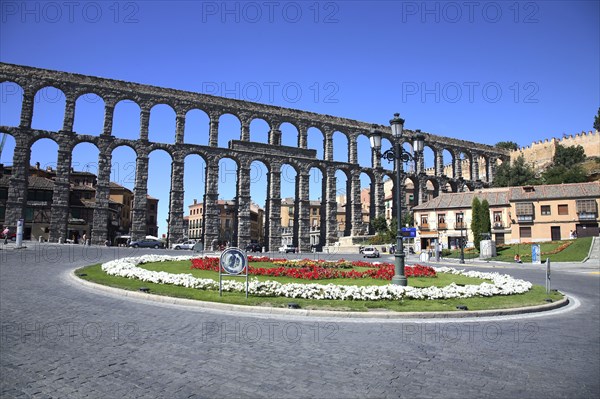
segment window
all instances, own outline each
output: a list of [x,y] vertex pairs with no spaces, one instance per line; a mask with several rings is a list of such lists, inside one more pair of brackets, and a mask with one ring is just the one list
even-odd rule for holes
[[519,229],[520,237],[523,238],[531,238],[531,227],[520,227]]
[[154,211],[155,209],[155,204],[150,204],[150,210]]
[[423,226],[427,226],[428,224],[428,216],[426,215],[422,215],[421,218],[421,225]]
[[494,211],[493,215],[494,221],[494,223],[501,223],[502,221],[502,212],[498,211]]
[[526,222],[533,222],[534,212],[534,208],[533,203],[517,203],[516,206],[516,211],[517,219],[519,223]]
[[562,205],[558,205],[558,215],[568,215],[568,205],[566,204],[560,204]]
[[551,209],[550,205],[542,205],[541,208],[541,215],[551,215]]

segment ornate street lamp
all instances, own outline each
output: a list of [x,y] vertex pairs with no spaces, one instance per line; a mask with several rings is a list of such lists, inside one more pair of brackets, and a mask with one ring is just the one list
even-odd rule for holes
[[[381,143],[382,137],[381,132],[374,129],[371,132],[370,139],[371,145],[376,155],[391,162],[395,160],[396,178],[395,188],[397,201],[396,213],[397,223],[397,249],[395,253],[395,274],[392,279],[392,284],[406,286],[407,282],[405,274],[405,258],[401,228],[402,218],[402,199],[402,187],[405,183],[402,181],[403,173],[403,162],[415,161],[415,156],[405,151],[402,147],[403,126],[405,121],[396,113],[390,123],[394,141],[393,147],[381,154]],[[419,133],[414,136],[413,148],[415,155],[422,152],[424,145],[424,136]]]

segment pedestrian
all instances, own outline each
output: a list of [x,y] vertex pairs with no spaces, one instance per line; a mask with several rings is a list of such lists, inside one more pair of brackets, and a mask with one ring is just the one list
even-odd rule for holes
[[8,240],[10,232],[10,230],[7,226],[3,231],[2,233],[4,236],[4,243],[5,245],[8,244]]
[[86,245],[87,241],[86,240],[87,236],[85,232],[82,237],[83,241],[83,243],[82,241],[83,245]]
[[517,263],[522,264],[522,261],[519,254],[516,254],[514,258],[514,261]]

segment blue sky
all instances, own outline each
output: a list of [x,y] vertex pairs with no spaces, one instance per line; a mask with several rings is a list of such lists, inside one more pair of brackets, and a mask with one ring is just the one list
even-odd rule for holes
[[[600,102],[600,10],[598,1],[511,1],[447,2],[396,1],[366,2],[357,1],[191,2],[142,1],[136,2],[40,2],[0,1],[0,61],[220,95],[378,123],[387,123],[395,111],[406,119],[406,128],[489,144],[511,139],[523,147],[537,140],[590,130]],[[150,163],[149,193],[160,199],[160,233],[165,233],[170,159],[165,153],[152,153]],[[33,123],[42,127],[60,126],[62,108],[60,95],[49,90],[41,97]],[[90,96],[78,109],[74,130],[95,135],[101,123],[102,103]],[[198,159],[186,159],[185,174],[186,205],[203,194],[203,163]],[[113,180],[132,188],[134,172],[133,152],[119,148],[113,155]],[[175,120],[168,109],[155,109],[151,119],[150,140],[171,142]],[[135,107],[124,104],[114,119],[121,137],[134,137],[138,124]],[[18,119],[17,96],[6,83],[2,86],[0,116],[3,125]],[[185,141],[203,143],[207,126],[207,118],[200,114],[189,117]],[[73,160],[76,168],[94,170],[98,151],[91,145],[77,146]],[[39,141],[32,150],[32,161],[47,165],[56,161],[56,145]],[[254,201],[264,204],[266,184],[263,167],[254,166],[251,188]],[[221,198],[233,197],[234,165],[224,163],[219,187]],[[225,117],[221,122],[223,143],[239,134],[235,120]],[[267,128],[258,121],[251,128],[253,140],[265,140]],[[359,161],[366,166],[369,161],[368,143],[359,141]],[[14,144],[9,137],[0,161],[10,165]],[[320,198],[318,175],[312,175],[310,198]],[[319,136],[310,134],[309,147],[320,147]],[[282,190],[283,196],[293,196],[293,186],[287,183]],[[284,129],[284,143],[293,144],[295,138]],[[344,177],[338,176],[338,191],[345,192]],[[335,159],[345,160],[345,152],[335,151]],[[283,181],[293,181],[293,173],[288,171]]]

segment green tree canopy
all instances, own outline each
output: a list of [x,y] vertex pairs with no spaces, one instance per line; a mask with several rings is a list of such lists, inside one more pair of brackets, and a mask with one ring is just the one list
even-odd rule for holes
[[521,154],[512,163],[506,162],[497,167],[493,182],[494,187],[505,187],[538,184],[538,180],[535,176],[534,170],[530,165],[526,163],[524,158]]
[[480,233],[482,228],[481,213],[481,203],[478,197],[474,197],[472,203],[472,213],[471,228],[474,239],[474,243],[475,247],[479,250]]
[[593,127],[596,131],[600,131],[600,108],[599,106],[598,113],[594,118],[594,122]]
[[480,213],[481,229],[481,233],[491,233],[491,221],[489,207],[489,203],[486,198],[481,202]]
[[374,218],[372,222],[371,223],[373,227],[377,233],[385,233],[388,231],[388,227],[387,222],[384,216],[380,216],[375,218]]
[[516,150],[518,149],[518,145],[516,142],[510,141],[501,141],[497,143],[496,142],[495,147],[506,149],[509,150]]
[[574,165],[585,161],[586,157],[584,149],[581,145],[573,146],[566,147],[559,144],[556,147],[556,151],[553,160],[553,166],[564,166],[568,168]]

